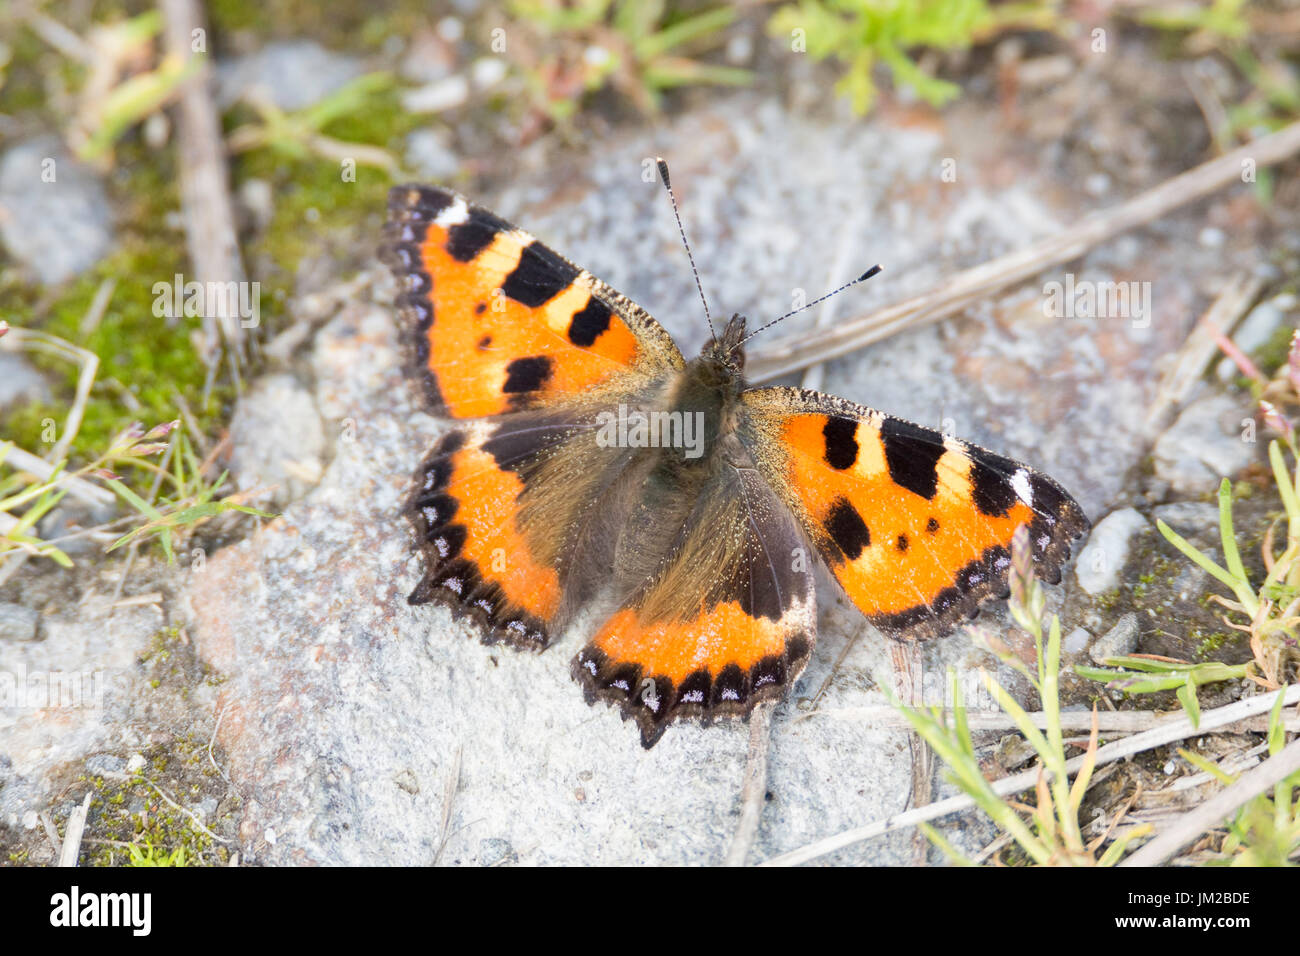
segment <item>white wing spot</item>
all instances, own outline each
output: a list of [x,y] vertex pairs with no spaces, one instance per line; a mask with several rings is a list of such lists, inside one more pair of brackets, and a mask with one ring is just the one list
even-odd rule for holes
[[1028,472],[1023,468],[1016,471],[1012,478],[1011,482],[1014,490],[1022,502],[1031,507],[1033,506],[1033,493]]
[[443,210],[435,217],[434,224],[444,229],[464,223],[469,220],[469,210],[465,200],[457,196],[451,204]]

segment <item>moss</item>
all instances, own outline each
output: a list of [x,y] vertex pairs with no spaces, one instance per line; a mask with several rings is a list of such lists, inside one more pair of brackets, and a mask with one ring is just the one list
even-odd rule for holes
[[[176,232],[165,225],[178,204],[174,179],[156,160],[131,155],[138,147],[126,146],[118,156],[124,172],[113,179],[113,202],[122,215],[116,250],[83,275],[65,285],[51,304],[42,301],[38,290],[11,279],[0,291],[8,305],[11,324],[36,328],[94,352],[101,362],[80,429],[73,445],[74,457],[84,459],[104,450],[115,435],[134,420],[150,425],[177,417],[177,392],[183,397],[203,428],[213,427],[230,399],[230,389],[217,385],[203,402],[207,370],[190,337],[201,321],[196,318],[165,319],[154,316],[154,284],[186,271],[185,245]],[[0,421],[0,431],[23,447],[38,448],[42,443],[42,420],[51,418],[61,426],[75,395],[80,366],[33,352],[28,360],[49,373],[55,390],[52,403],[24,403]],[[82,323],[103,280],[115,281],[114,292],[101,320],[88,335],[82,335]]]
[[[298,264],[303,258],[332,254],[357,266],[370,258],[378,241],[388,190],[394,183],[384,171],[358,165],[355,182],[344,182],[338,162],[315,158],[291,160],[267,148],[236,156],[232,172],[237,182],[257,177],[270,183],[275,199],[275,213],[265,231],[245,245],[248,268],[262,284],[264,335],[272,335],[283,322],[283,304],[293,289]],[[396,90],[389,89],[370,96],[364,110],[357,110],[325,126],[321,132],[339,140],[384,147],[396,156],[403,154],[406,135],[429,122],[402,110]],[[233,111],[231,125],[254,119],[247,111]]]
[[395,0],[383,4],[383,11],[377,14],[370,4],[339,4],[329,6],[329,16],[322,16],[322,7],[313,0],[209,0],[206,6],[211,25],[218,38],[234,32],[253,32],[262,41],[311,37],[324,45],[342,49],[356,49],[359,40],[363,47],[378,47],[389,35],[411,36],[422,24],[426,25],[442,16],[422,0]]
[[139,659],[140,663],[145,664],[154,661],[165,663],[170,659],[171,654],[170,645],[180,640],[178,627],[169,627],[159,631],[151,638],[150,647]]
[[[88,866],[130,865],[132,856],[126,844],[135,845],[137,854],[155,862],[177,859],[182,850],[185,865],[224,865],[229,859],[229,849],[196,826],[188,814],[177,809],[159,795],[159,788],[180,806],[189,807],[206,795],[226,797],[226,784],[207,760],[207,742],[189,734],[175,739],[166,750],[155,751],[149,758],[145,770],[118,781],[106,783],[102,777],[81,777],[79,782],[90,785],[93,795],[82,856]],[[239,805],[238,797],[231,797],[225,814],[203,823],[214,830]]]
[[1268,341],[1255,350],[1252,357],[1259,369],[1267,376],[1271,376],[1287,359],[1296,327],[1290,322],[1282,322],[1273,332]]
[[1193,628],[1190,635],[1193,641],[1198,641],[1196,652],[1199,660],[1209,660],[1216,659],[1215,655],[1223,648],[1225,644],[1233,639],[1233,635],[1223,631],[1215,631],[1207,633],[1198,627]]

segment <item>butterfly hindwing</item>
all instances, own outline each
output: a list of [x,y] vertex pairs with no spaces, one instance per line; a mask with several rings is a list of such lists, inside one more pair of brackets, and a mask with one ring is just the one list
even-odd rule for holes
[[646,469],[646,461],[633,451],[600,442],[599,408],[573,403],[561,409],[520,413],[463,425],[444,435],[420,467],[408,508],[425,561],[425,573],[409,600],[414,604],[436,600],[475,617],[487,628],[487,639],[537,649],[546,647],[558,626],[605,584],[624,518],[632,507],[631,491]]
[[975,613],[986,598],[1006,596],[1012,534],[1026,524],[1038,575],[1055,584],[1073,539],[1089,529],[1081,507],[1052,479],[1017,462],[934,431],[829,395],[789,388],[771,388],[745,392],[742,434],[758,452],[760,470],[788,504],[847,595],[876,626],[895,637],[920,638],[938,635]]
[[389,216],[380,253],[401,283],[396,305],[403,318],[412,374],[420,383],[429,411],[455,418],[474,418],[560,404],[572,397],[628,388],[632,382],[681,368],[684,361],[670,337],[644,310],[519,229],[447,189],[410,185],[395,187],[389,195]]
[[637,721],[645,747],[654,745],[671,721],[683,718],[747,717],[759,702],[782,697],[802,672],[810,656],[816,633],[814,576],[803,546],[803,536],[792,516],[749,463],[739,467],[729,462],[695,488],[658,491],[654,474],[645,484],[636,509],[627,518],[627,546],[618,552],[612,565],[616,591],[623,592],[621,605],[574,660],[573,671],[589,700],[604,699],[621,705],[625,717]]

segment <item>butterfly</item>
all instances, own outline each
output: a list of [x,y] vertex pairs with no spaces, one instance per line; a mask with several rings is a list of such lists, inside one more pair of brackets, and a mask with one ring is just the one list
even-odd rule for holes
[[1007,597],[1012,535],[1026,525],[1039,576],[1055,584],[1073,541],[1090,526],[1079,504],[1053,479],[1009,458],[845,399],[792,387],[749,388],[744,377],[745,318],[738,314],[690,362],[646,310],[519,229],[447,188],[408,184],[391,189],[381,254],[400,284],[396,299],[411,375],[429,412],[456,421],[420,463],[407,507],[425,567],[409,603],[441,602],[479,622],[484,641],[545,650],[584,607],[602,620],[571,666],[588,702],[611,701],[636,723],[647,749],[678,719],[747,718],[760,702],[783,698],[809,662],[816,636],[815,565],[818,558],[869,622],[889,637],[914,641],[944,634],[990,599]]

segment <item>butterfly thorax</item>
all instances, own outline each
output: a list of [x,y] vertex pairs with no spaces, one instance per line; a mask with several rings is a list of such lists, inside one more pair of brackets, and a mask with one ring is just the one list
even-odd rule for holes
[[708,470],[714,465],[717,452],[723,447],[719,440],[734,431],[734,419],[742,393],[746,387],[743,375],[743,354],[738,345],[744,335],[745,318],[737,314],[729,322],[722,335],[707,343],[700,355],[688,363],[668,389],[666,396],[666,410],[677,420],[693,422],[701,441],[697,447],[685,449],[665,449],[665,464],[696,470]]

